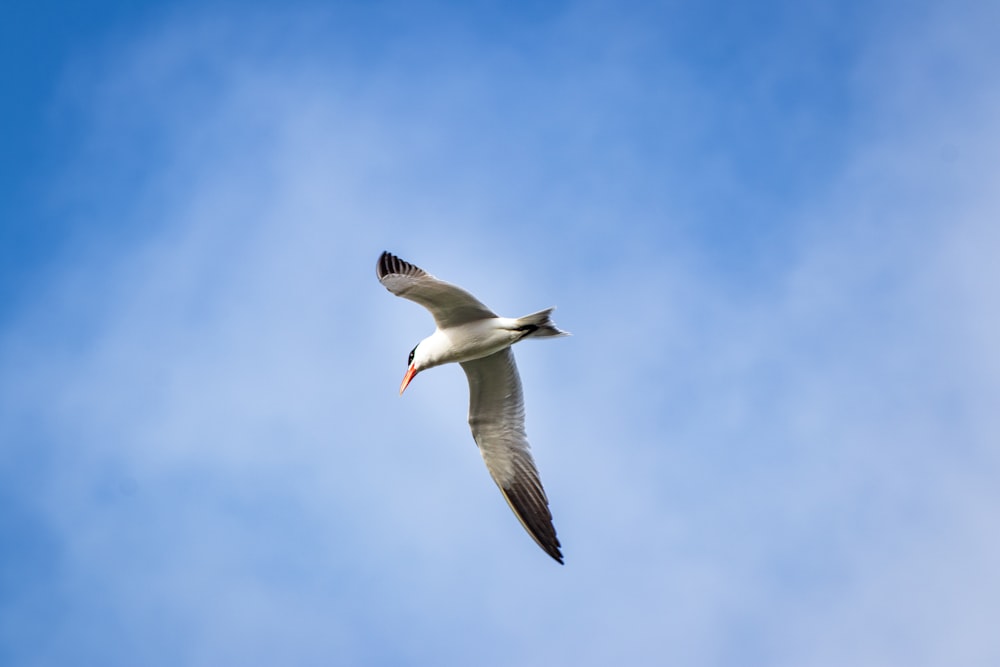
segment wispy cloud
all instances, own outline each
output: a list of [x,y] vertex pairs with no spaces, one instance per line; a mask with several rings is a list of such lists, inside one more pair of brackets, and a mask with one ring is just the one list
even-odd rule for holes
[[[19,546],[3,556],[0,645],[17,664],[62,664],[70,657],[110,664],[316,664],[690,663],[723,665],[990,664],[996,657],[989,619],[996,617],[998,544],[987,528],[996,510],[1000,319],[995,308],[997,101],[988,91],[998,59],[973,5],[913,19],[878,41],[861,31],[847,59],[829,65],[848,99],[828,124],[844,144],[816,147],[832,164],[779,187],[793,159],[770,161],[752,141],[731,152],[709,140],[713,129],[779,112],[763,97],[740,114],[730,109],[725,76],[698,82],[704,64],[657,45],[645,23],[583,4],[481,35],[459,15],[433,22],[387,14],[176,15],[73,70],[65,99],[80,119],[80,134],[54,192],[78,231],[59,266],[37,274],[37,296],[0,335],[3,520]],[[517,347],[529,403],[528,426],[568,558],[561,570],[536,553],[490,483],[464,423],[466,388],[457,368],[422,375],[403,401],[395,395],[406,352],[431,326],[425,312],[385,293],[373,277],[380,250],[391,249],[514,315],[552,305],[573,339]],[[345,27],[384,22],[398,40],[371,41]],[[783,59],[770,56],[761,80],[781,80]],[[772,172],[748,178],[756,159]]]

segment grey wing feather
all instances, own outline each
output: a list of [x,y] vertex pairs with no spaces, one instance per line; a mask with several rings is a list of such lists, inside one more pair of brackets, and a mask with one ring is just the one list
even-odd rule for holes
[[470,388],[470,404],[469,421],[472,433],[490,473],[511,508],[524,527],[543,550],[562,564],[563,560],[545,493],[531,455],[524,428],[524,409],[522,388],[512,351],[508,348],[489,356],[461,364],[467,375]]
[[438,327],[442,329],[476,320],[496,317],[495,313],[464,289],[438,279],[421,269],[387,252],[383,252],[378,261],[376,267],[378,280],[393,294],[413,301],[427,308],[433,316]]

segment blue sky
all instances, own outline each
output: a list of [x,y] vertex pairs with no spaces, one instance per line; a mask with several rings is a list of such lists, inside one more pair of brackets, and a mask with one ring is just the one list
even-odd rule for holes
[[[16,665],[511,665],[998,665],[1000,461],[1000,313],[996,298],[1000,244],[1000,52],[996,3],[549,3],[99,3],[14,6],[3,23],[0,194],[0,663]],[[374,279],[374,261],[384,248],[470,290],[512,317],[557,304],[556,320],[573,338],[523,343],[516,350],[527,397],[527,427],[567,559],[556,566],[525,535],[490,482],[465,424],[467,389],[458,367],[421,374],[402,400],[396,395],[408,352],[433,326],[421,308],[389,295]]]

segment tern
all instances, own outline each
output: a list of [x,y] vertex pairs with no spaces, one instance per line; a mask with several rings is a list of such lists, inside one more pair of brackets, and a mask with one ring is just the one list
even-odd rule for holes
[[432,367],[454,362],[460,363],[467,376],[470,392],[469,425],[488,470],[518,520],[539,546],[561,565],[563,559],[547,499],[531,454],[524,427],[524,408],[522,387],[511,346],[526,338],[558,337],[568,335],[553,324],[550,318],[553,307],[517,319],[500,317],[466,290],[438,279],[421,269],[387,252],[383,252],[377,261],[376,272],[380,283],[393,294],[416,302],[430,311],[437,325],[434,333],[417,344],[409,354],[408,366],[400,387],[400,396],[417,374]]

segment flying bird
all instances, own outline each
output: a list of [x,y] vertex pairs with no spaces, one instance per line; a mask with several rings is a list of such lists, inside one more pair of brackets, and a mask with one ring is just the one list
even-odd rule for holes
[[569,335],[552,324],[550,317],[553,307],[519,318],[500,317],[464,289],[438,279],[419,268],[387,252],[382,252],[376,266],[378,280],[392,293],[418,303],[430,311],[437,325],[434,333],[417,344],[409,354],[408,366],[400,387],[400,396],[416,375],[424,370],[447,363],[458,362],[466,373],[470,390],[469,425],[488,470],[516,517],[539,546],[556,561],[564,563],[546,496],[531,454],[524,427],[524,408],[522,387],[511,346],[526,338],[555,337]]

